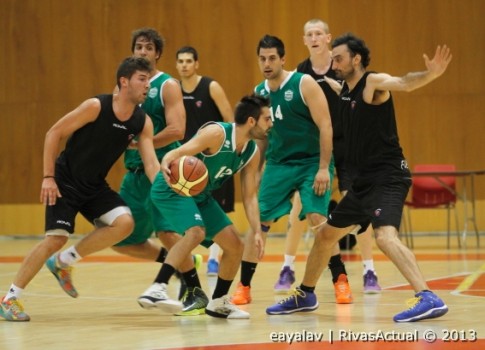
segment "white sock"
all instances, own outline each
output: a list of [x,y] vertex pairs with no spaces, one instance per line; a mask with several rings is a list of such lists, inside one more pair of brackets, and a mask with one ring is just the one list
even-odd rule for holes
[[65,265],[69,266],[72,265],[78,261],[82,258],[76,250],[74,246],[72,246],[60,253],[59,258],[59,262],[61,265]]
[[220,245],[219,247],[216,243],[214,243],[210,246],[209,251],[209,260],[213,259],[214,260],[218,261],[220,249]]
[[294,270],[294,266],[295,256],[285,254],[284,257],[284,263],[282,267],[282,270],[285,266],[289,266],[291,270]]
[[5,297],[5,300],[8,300],[14,297],[18,299],[20,299],[21,296],[24,289],[20,288],[13,284],[12,283]]
[[374,272],[374,264],[373,259],[369,259],[371,260],[363,260],[363,264],[364,270],[363,274],[365,275],[369,270]]

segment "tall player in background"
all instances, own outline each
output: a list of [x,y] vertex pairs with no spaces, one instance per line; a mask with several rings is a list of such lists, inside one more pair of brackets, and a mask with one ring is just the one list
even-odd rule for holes
[[[215,121],[234,122],[233,111],[224,91],[220,84],[216,81],[206,76],[199,75],[197,71],[199,67],[199,59],[197,50],[190,46],[184,46],[177,51],[176,56],[176,68],[178,72],[182,88],[183,99],[187,117],[185,136],[182,143],[184,143],[191,139],[197,132],[201,126],[210,121]],[[234,180],[231,176],[219,189],[212,191],[213,196],[225,212],[229,213],[234,211]],[[209,249],[209,258],[207,264],[207,274],[210,276],[217,276],[219,268],[219,259],[220,247],[214,242]]]
[[[161,71],[157,68],[157,63],[163,54],[164,42],[160,34],[153,28],[140,28],[132,32],[131,49],[133,56],[146,58],[150,63],[150,89],[146,100],[142,105],[143,110],[150,116],[154,126],[154,145],[158,159],[161,160],[166,153],[180,145],[178,141],[183,138],[185,129],[185,113],[180,86],[178,82],[168,74]],[[111,248],[119,253],[163,263],[167,254],[167,250],[149,239],[156,231],[158,238],[163,237],[164,222],[161,216],[154,209],[150,196],[151,184],[147,177],[138,151],[137,142],[134,140],[125,154],[124,163],[127,170],[121,185],[120,194],[132,211],[136,226],[130,236]],[[195,266],[192,259],[188,259],[185,264],[181,266],[182,283],[187,279],[190,287],[200,287],[199,279],[186,277],[191,276]],[[185,291],[185,285],[181,290],[181,297]]]

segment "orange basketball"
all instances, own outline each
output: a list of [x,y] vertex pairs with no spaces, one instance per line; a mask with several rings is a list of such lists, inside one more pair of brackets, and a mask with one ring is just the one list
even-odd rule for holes
[[202,192],[205,188],[208,182],[208,171],[204,163],[198,158],[191,156],[183,156],[171,162],[170,167],[171,174],[170,177],[170,183],[173,190],[177,193],[184,196],[194,196]]

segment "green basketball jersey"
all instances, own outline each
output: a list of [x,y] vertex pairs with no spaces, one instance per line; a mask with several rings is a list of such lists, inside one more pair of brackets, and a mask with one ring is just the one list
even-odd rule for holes
[[304,74],[296,72],[290,72],[288,76],[276,91],[270,91],[266,80],[255,87],[255,93],[262,96],[270,98],[273,126],[268,137],[268,147],[265,155],[267,163],[279,164],[283,163],[292,164],[303,164],[311,162],[318,161],[320,153],[319,130],[312,118],[309,109],[304,101],[300,87]]
[[200,153],[196,156],[204,162],[208,170],[209,181],[207,186],[203,193],[195,197],[198,202],[202,200],[214,190],[220,188],[222,184],[246,166],[255,154],[257,150],[257,146],[255,140],[250,140],[244,147],[240,155],[236,150],[236,134],[235,136],[236,127],[234,123],[216,122],[210,122],[203,125],[201,128],[211,124],[216,124],[222,127],[225,133],[225,139],[217,153],[209,155]]
[[[160,72],[150,79],[150,88],[146,99],[142,106],[143,110],[150,116],[154,127],[154,134],[156,134],[165,128],[167,125],[165,117],[165,110],[162,97],[162,92],[164,84],[172,77],[164,72]],[[142,167],[143,165],[140,154],[137,150],[126,150],[124,159],[125,167],[130,168]],[[156,149],[156,155],[160,161],[167,152],[179,146],[180,142],[174,142],[164,147]]]

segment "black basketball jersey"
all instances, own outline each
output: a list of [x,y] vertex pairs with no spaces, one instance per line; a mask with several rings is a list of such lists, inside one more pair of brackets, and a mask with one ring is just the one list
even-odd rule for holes
[[399,141],[394,109],[392,95],[383,104],[377,105],[366,104],[363,99],[363,91],[366,85],[366,79],[370,72],[366,72],[351,92],[345,83],[340,95],[341,105],[342,124],[344,133],[346,165],[356,181],[368,181],[377,182],[388,181],[391,176],[410,176]]
[[58,170],[68,177],[81,189],[89,191],[104,183],[109,170],[126,149],[132,139],[142,131],[145,124],[145,113],[140,107],[136,106],[131,117],[125,121],[120,121],[116,116],[113,110],[113,95],[95,95],[101,102],[101,110],[96,120],[75,131],[68,140],[65,148],[57,160],[56,175]]
[[194,136],[201,126],[211,121],[222,122],[223,118],[217,106],[210,95],[209,86],[213,79],[206,77],[202,77],[195,89],[190,93],[183,91],[183,99],[186,112],[186,127],[185,136],[181,143],[184,143]]

